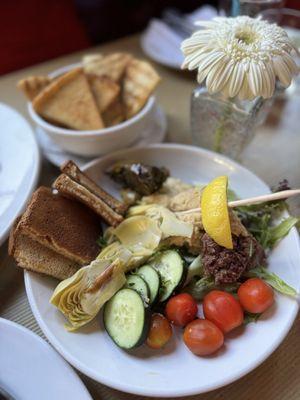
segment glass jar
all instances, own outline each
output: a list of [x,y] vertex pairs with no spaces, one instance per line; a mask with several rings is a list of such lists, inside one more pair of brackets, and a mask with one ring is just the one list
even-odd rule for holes
[[222,153],[238,161],[243,150],[253,137],[255,128],[265,120],[269,107],[272,105],[270,100],[264,100],[260,97],[250,101],[246,100],[242,101],[236,98],[232,99],[226,99],[220,94],[210,95],[205,86],[200,86],[193,91],[191,102],[191,130],[193,143],[199,146]]

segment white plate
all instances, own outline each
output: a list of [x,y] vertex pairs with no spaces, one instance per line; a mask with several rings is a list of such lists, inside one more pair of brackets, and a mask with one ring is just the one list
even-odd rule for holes
[[[88,326],[77,333],[69,333],[63,328],[64,317],[48,303],[55,286],[55,281],[27,272],[25,279],[27,294],[34,314],[42,330],[56,349],[73,365],[82,372],[96,380],[114,388],[135,394],[162,397],[175,397],[196,394],[212,390],[227,384],[241,377],[262,363],[276,348],[287,334],[294,320],[298,310],[298,302],[283,296],[277,296],[276,305],[270,310],[255,324],[250,324],[226,337],[226,347],[215,356],[204,358],[197,357],[187,350],[181,338],[181,331],[177,329],[176,336],[163,351],[150,350],[145,346],[127,353],[114,345],[103,329],[99,316]],[[242,198],[263,194],[269,191],[267,185],[247,169],[232,161],[218,154],[190,146],[166,144],[151,146],[147,148],[125,150],[92,162],[86,166],[86,172],[112,193],[116,193],[115,186],[103,172],[107,167],[118,160],[131,159],[139,160],[149,164],[168,167],[173,175],[191,183],[206,182],[219,175],[228,174],[231,188]],[[294,228],[287,237],[274,249],[269,260],[269,268],[299,290],[300,276],[300,252],[297,232]]]
[[0,358],[1,362],[0,377],[0,387],[7,391],[11,396],[17,399],[28,400],[65,400],[69,399],[76,400],[92,400],[87,390],[75,372],[55,350],[44,340],[29,330],[13,322],[0,318]]
[[[80,168],[92,160],[94,158],[81,157],[67,152],[62,149],[46,134],[42,128],[38,127],[36,129],[36,135],[44,156],[53,164],[59,167],[66,161],[71,159],[75,161]],[[167,124],[166,116],[162,110],[158,105],[154,112],[154,118],[151,127],[143,132],[137,142],[133,143],[130,147],[140,147],[156,143],[161,143],[164,139],[166,134]]]
[[0,245],[6,240],[11,226],[15,219],[22,211],[33,191],[36,185],[39,173],[40,161],[39,150],[31,127],[23,117],[13,109],[0,102]]

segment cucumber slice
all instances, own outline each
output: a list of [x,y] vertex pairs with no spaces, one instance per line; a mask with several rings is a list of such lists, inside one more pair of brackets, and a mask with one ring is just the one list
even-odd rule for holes
[[153,304],[158,299],[160,284],[160,278],[159,274],[154,268],[149,265],[145,265],[137,269],[136,273],[140,276],[147,282],[150,292],[150,304]]
[[103,320],[105,328],[112,340],[120,347],[124,349],[130,349],[141,345],[146,339],[148,334],[150,323],[150,309],[145,308],[143,300],[136,290],[128,288],[123,288],[116,293],[105,305],[103,315]]
[[140,295],[147,305],[150,301],[150,291],[149,287],[147,283],[140,275],[136,274],[131,274],[126,276],[126,287],[129,288],[136,290]]
[[153,260],[150,264],[160,275],[161,279],[161,285],[159,297],[159,301],[162,302],[166,300],[171,296],[174,291],[179,289],[183,284],[185,280],[186,273],[186,269],[184,261],[181,257],[176,250],[168,250],[158,254]]
[[185,285],[186,285],[196,276],[202,277],[203,275],[203,271],[202,256],[200,255],[198,255],[188,267],[187,277],[186,278]]

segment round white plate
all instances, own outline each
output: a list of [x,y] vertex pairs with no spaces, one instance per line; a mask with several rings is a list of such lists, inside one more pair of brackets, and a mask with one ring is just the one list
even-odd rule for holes
[[[226,344],[223,350],[214,356],[203,358],[193,355],[185,346],[182,340],[182,330],[176,330],[175,336],[163,351],[155,351],[143,346],[136,350],[128,352],[123,351],[114,344],[103,329],[100,315],[88,326],[76,333],[68,333],[63,326],[65,318],[49,303],[55,284],[53,280],[27,272],[25,278],[27,294],[34,314],[41,328],[54,347],[73,365],[82,372],[96,380],[119,390],[136,394],[161,397],[175,397],[202,393],[225,385],[241,377],[256,367],[272,353],[287,334],[299,309],[296,300],[283,296],[277,296],[276,305],[270,310],[255,324],[250,324],[226,337]],[[116,194],[116,187],[104,173],[107,167],[119,160],[129,159],[155,165],[168,167],[172,175],[192,183],[207,182],[219,175],[228,175],[231,188],[242,198],[263,194],[269,191],[267,185],[247,169],[221,155],[195,147],[171,144],[162,144],[144,148],[124,150],[94,161],[87,165],[85,169],[88,174],[110,192]],[[293,229],[290,233],[274,250],[269,259],[269,267],[295,288],[299,290],[300,280],[300,251],[297,231]]]
[[0,102],[0,245],[6,240],[11,226],[15,219],[22,211],[33,191],[36,185],[38,179],[40,163],[39,149],[34,136],[33,130],[24,118],[13,109]]
[[[60,167],[64,162],[71,159],[75,161],[80,168],[92,160],[93,158],[82,157],[66,152],[62,149],[55,143],[51,139],[44,131],[42,128],[38,127],[36,129],[36,133],[39,144],[42,150],[43,154],[50,162],[56,166]],[[141,133],[140,139],[131,146],[134,147],[138,147],[145,146],[156,143],[161,143],[164,139],[166,134],[167,124],[166,117],[162,109],[157,105],[154,116],[153,123],[148,129]]]
[[65,400],[69,399],[76,400],[92,400],[87,390],[75,372],[57,352],[44,340],[37,335],[22,326],[10,321],[0,318],[0,358],[1,362],[0,375],[0,388],[2,388],[16,399],[29,400]]

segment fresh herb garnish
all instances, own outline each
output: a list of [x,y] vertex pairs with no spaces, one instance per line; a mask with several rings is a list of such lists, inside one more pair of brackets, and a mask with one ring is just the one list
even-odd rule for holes
[[279,201],[269,202],[253,205],[239,207],[235,210],[244,225],[248,230],[257,240],[261,244],[264,249],[271,249],[277,242],[288,234],[291,228],[298,223],[298,218],[292,217],[287,217],[276,226],[273,225],[273,221],[278,217],[283,210],[287,209],[286,201],[280,200]]

